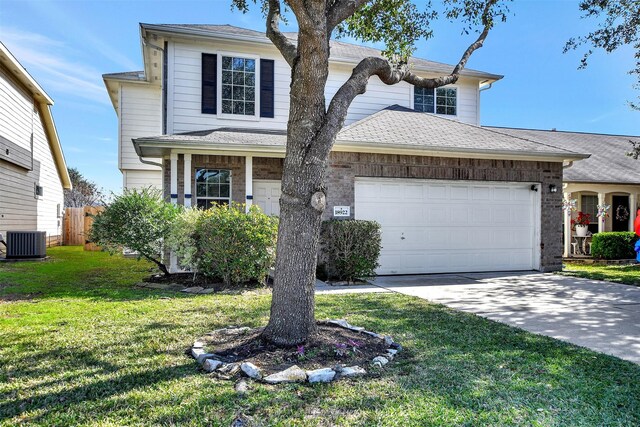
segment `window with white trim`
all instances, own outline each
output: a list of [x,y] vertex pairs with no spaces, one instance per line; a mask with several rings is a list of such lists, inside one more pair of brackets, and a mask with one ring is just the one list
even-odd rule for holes
[[195,177],[196,193],[196,206],[203,209],[208,209],[216,204],[227,205],[231,204],[231,171],[220,169],[203,169],[196,169]]
[[255,101],[256,97],[256,60],[247,58],[226,56],[222,56],[222,91],[221,95],[222,103],[222,114],[229,114],[254,116],[256,113]]
[[457,88],[444,87],[432,89],[414,87],[414,110],[424,112],[446,115],[457,115]]

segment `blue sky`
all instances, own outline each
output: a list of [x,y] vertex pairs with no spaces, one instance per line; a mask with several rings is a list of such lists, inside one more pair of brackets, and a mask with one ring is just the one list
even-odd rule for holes
[[[187,1],[147,0],[0,0],[0,38],[56,102],[53,111],[68,165],[77,168],[86,176],[108,190],[117,191],[121,185],[121,175],[117,168],[117,120],[101,78],[102,73],[142,70],[138,23],[225,23],[261,30],[265,25],[258,9],[247,15],[230,11],[230,0]],[[492,30],[483,48],[472,55],[468,67],[506,75],[482,96],[482,125],[488,125],[635,135],[640,134],[640,112],[630,110],[626,102],[637,95],[632,88],[635,79],[626,72],[633,67],[633,53],[630,47],[608,55],[597,51],[586,70],[577,70],[581,53],[562,54],[562,47],[569,37],[586,33],[595,23],[580,18],[577,1],[516,0],[512,5],[509,19]],[[416,56],[454,64],[472,38],[461,35],[459,26],[443,21],[436,24],[434,38],[419,45]]]

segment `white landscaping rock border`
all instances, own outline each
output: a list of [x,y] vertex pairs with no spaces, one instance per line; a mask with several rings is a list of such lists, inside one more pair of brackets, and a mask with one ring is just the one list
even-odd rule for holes
[[[347,367],[342,365],[305,371],[296,365],[291,366],[285,370],[268,375],[259,367],[249,362],[240,362],[224,363],[216,353],[207,353],[204,348],[205,344],[201,341],[195,341],[190,350],[190,354],[202,367],[206,372],[217,373],[223,378],[230,379],[234,375],[240,372],[253,380],[271,384],[290,383],[294,382],[327,383],[338,379],[366,375],[367,371],[358,365]],[[371,367],[382,368],[395,358],[402,347],[399,343],[395,342],[391,336],[384,336],[364,329],[366,328],[351,325],[344,319],[336,319],[322,322],[322,323],[336,326],[384,340],[387,350],[385,354],[378,355],[371,360]],[[244,333],[249,331],[249,327],[221,329],[212,333],[221,332],[227,334]]]

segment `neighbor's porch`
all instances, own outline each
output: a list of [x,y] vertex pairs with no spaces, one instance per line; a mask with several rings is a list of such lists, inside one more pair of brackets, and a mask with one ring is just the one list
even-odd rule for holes
[[[590,215],[591,223],[588,228],[589,234],[586,238],[578,237],[571,227],[571,219],[576,215],[569,210],[565,211],[563,220],[564,240],[564,257],[590,257],[590,240],[592,235],[600,232],[621,231],[633,231],[633,225],[638,207],[640,189],[640,185],[606,184],[572,183],[564,183],[564,200],[576,200],[576,212],[583,212]],[[606,218],[597,216],[599,206],[611,206],[606,212],[610,215]]]

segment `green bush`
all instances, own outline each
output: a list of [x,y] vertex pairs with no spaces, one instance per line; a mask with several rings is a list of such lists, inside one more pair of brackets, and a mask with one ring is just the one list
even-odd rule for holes
[[198,226],[206,211],[196,208],[185,209],[178,214],[173,224],[167,240],[167,245],[176,256],[180,266],[194,272],[198,271],[199,256],[198,253]]
[[376,221],[354,220],[331,220],[323,223],[321,235],[321,244],[322,250],[321,257],[325,263],[325,268],[329,277],[352,282],[358,278],[375,275],[375,269],[379,266],[378,261],[381,248],[381,239],[380,226]]
[[634,250],[634,246],[639,237],[632,232],[601,232],[593,235],[591,250],[592,254],[595,258],[610,259],[632,259],[636,257],[636,253]]
[[125,190],[122,195],[116,195],[111,203],[107,205],[103,211],[95,216],[89,237],[91,241],[113,253],[120,250],[124,247],[136,251],[139,257],[143,257],[155,263],[165,275],[170,275],[166,266],[162,261],[163,243],[169,234],[173,223],[181,208],[163,200],[159,191],[149,188],[140,190]]
[[241,204],[236,204],[232,206],[218,206],[203,212],[198,220],[195,228],[194,239],[197,249],[195,257],[198,271],[206,276],[222,278],[226,285],[238,284],[251,280],[263,280],[268,273],[269,268],[273,266],[275,259],[275,247],[277,235],[278,219],[265,214],[255,205],[250,208],[249,212],[245,214],[245,206]]

